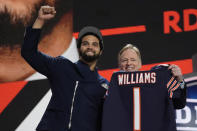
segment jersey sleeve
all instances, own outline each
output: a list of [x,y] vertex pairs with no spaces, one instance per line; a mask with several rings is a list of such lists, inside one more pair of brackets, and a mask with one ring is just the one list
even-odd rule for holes
[[171,71],[168,73],[167,84],[166,86],[168,90],[169,98],[172,99],[173,103],[175,109],[181,109],[185,107],[186,103],[186,87],[183,89],[182,90],[180,86],[180,82],[178,82],[174,76],[173,77],[171,73],[169,73],[172,71],[168,70]]
[[186,92],[187,94],[186,89],[187,89],[186,85],[184,89],[181,89],[180,84],[173,75],[172,76],[171,70],[168,70],[168,66],[162,66],[159,65],[154,67],[153,66],[152,70],[162,70],[166,72],[164,73],[166,73],[162,79],[163,79],[166,84],[166,89],[167,87],[169,97],[173,102],[174,108],[177,109],[181,109],[185,107],[186,103]]
[[177,89],[172,91],[173,95],[172,100],[173,100],[173,104],[175,109],[181,109],[185,107],[186,103],[187,90],[187,86],[185,84],[185,87],[183,89],[179,86]]

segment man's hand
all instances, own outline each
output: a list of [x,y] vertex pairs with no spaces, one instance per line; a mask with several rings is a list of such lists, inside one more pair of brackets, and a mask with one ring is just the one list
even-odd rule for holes
[[180,67],[174,64],[171,65],[167,68],[170,69],[171,69],[173,76],[175,76],[179,82],[182,82],[183,81],[183,77]]
[[40,10],[39,11],[38,16],[35,22],[36,23],[34,23],[32,28],[34,28],[39,29],[43,27],[41,26],[43,26],[45,21],[48,20],[49,20],[55,17],[56,12],[54,7],[52,7],[47,5],[45,6],[41,6]]
[[55,8],[47,5],[48,6],[41,6],[41,7],[38,14],[38,19],[46,21],[44,20],[47,20],[52,19],[55,15],[56,13]]

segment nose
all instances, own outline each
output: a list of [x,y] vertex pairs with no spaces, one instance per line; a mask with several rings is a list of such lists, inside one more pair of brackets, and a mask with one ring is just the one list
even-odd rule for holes
[[131,60],[128,60],[127,63],[127,65],[131,65],[132,61],[131,63]]
[[93,45],[91,44],[92,43],[88,44],[87,48],[89,49],[93,49]]

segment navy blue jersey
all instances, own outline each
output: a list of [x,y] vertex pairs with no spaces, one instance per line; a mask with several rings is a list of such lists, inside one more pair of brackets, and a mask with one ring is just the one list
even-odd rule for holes
[[108,95],[106,98],[104,105],[103,114],[102,131],[176,131],[175,114],[173,102],[174,97],[178,97],[175,95],[173,96],[174,91],[176,91],[179,86],[179,84],[171,74],[170,70],[165,69],[157,69],[149,71],[125,72],[117,72],[113,74],[111,79],[110,86],[108,91]]

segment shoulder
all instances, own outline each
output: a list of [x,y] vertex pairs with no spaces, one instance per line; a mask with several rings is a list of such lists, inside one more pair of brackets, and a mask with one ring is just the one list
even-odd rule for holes
[[73,64],[75,63],[72,62],[68,59],[62,56],[59,56],[55,57],[56,61],[60,63],[64,63]]
[[100,75],[98,75],[99,83],[102,84],[100,85],[106,89],[108,89],[109,85],[109,81],[102,76]]
[[151,71],[154,70],[168,70],[169,64],[158,64],[160,65],[153,66],[151,69]]
[[98,78],[101,83],[105,83],[109,84],[109,81],[102,76],[100,75],[98,75]]
[[58,56],[54,58],[55,63],[54,61],[55,64],[56,62],[57,69],[59,66],[62,70],[62,68],[67,69],[74,68],[75,67],[75,63],[74,63],[68,59],[62,56]]
[[153,67],[152,67],[150,71],[159,72],[157,73],[161,72],[165,73],[170,76],[172,76],[171,70],[169,69],[168,69],[170,65],[168,64],[159,64],[161,65],[157,65]]

